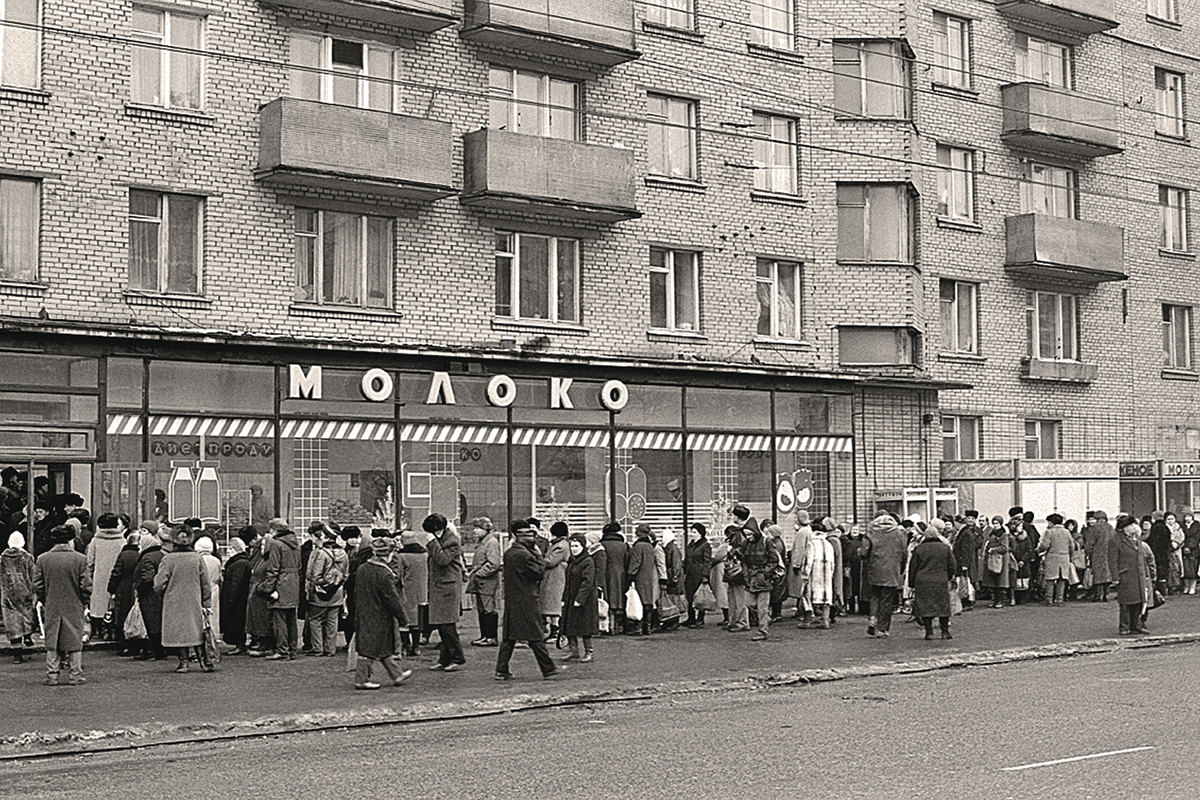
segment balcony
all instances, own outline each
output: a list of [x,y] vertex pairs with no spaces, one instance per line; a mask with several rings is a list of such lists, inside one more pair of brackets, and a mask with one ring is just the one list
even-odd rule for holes
[[1080,159],[1111,155],[1121,152],[1117,106],[1110,101],[1068,90],[1034,83],[1014,83],[1002,87],[1003,125],[1001,138],[1011,146],[1035,149],[1070,159]]
[[1038,380],[1068,383],[1089,384],[1095,381],[1098,375],[1098,365],[1073,361],[1046,360],[1036,358],[1024,357],[1021,362],[1021,378],[1025,380]]
[[1118,27],[1114,0],[998,0],[996,7],[999,12],[1017,21],[1044,27],[1048,26],[1066,30],[1080,36],[1088,36]]
[[605,68],[633,60],[641,54],[635,49],[633,0],[465,0],[465,21],[461,34],[463,38],[504,49],[520,50],[542,57],[550,56],[582,61],[597,67]]
[[607,223],[641,217],[636,207],[633,154],[630,150],[482,128],[464,136],[465,165],[464,188],[460,201],[465,205],[512,211],[531,211],[568,219]]
[[1124,260],[1122,227],[1037,214],[1025,214],[1006,217],[1007,256],[1005,269],[1011,273],[1029,277],[1094,284],[1125,279],[1129,277]]
[[343,17],[360,21],[427,33],[447,27],[457,21],[451,0],[262,0],[265,5]]
[[329,189],[372,194],[403,200],[429,201],[452,194],[452,131],[449,123],[300,99],[282,98],[260,107],[259,161],[255,179],[272,186]]

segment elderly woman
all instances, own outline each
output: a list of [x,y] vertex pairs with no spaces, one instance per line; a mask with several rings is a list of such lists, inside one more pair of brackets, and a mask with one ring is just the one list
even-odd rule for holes
[[212,672],[215,668],[209,659],[204,646],[205,616],[212,604],[212,586],[207,569],[198,553],[193,549],[194,533],[188,525],[179,525],[171,531],[172,551],[164,556],[154,580],[155,591],[161,595],[163,600],[162,625],[162,644],[164,648],[175,648],[178,653],[177,673],[187,673],[189,653],[194,654],[203,672]]
[[[596,570],[593,556],[589,554],[585,536],[576,534],[570,538],[568,545],[570,554],[566,572],[562,601],[562,632],[567,638],[570,653],[564,660],[588,663],[593,661],[593,637],[597,635],[599,628],[597,599]],[[582,640],[582,652],[580,646]]]
[[1119,607],[1119,631],[1121,635],[1144,633],[1148,632],[1145,625],[1145,611],[1153,601],[1155,574],[1155,561],[1151,550],[1141,539],[1143,528],[1134,517],[1122,515],[1117,521],[1117,532],[1109,544],[1107,556],[1110,572],[1113,578],[1112,585],[1116,587]]
[[222,639],[233,648],[229,655],[239,655],[246,654],[246,628],[247,606],[250,590],[250,562],[246,544],[257,538],[257,531],[251,526],[245,526],[238,534],[230,539],[230,555],[224,566],[220,592],[220,599],[222,626]]
[[1075,541],[1065,526],[1063,516],[1057,513],[1050,513],[1046,518],[1049,526],[1040,539],[1037,550],[1043,557],[1046,604],[1063,605],[1067,586],[1071,581],[1072,558],[1075,551]]
[[25,537],[19,532],[13,532],[8,539],[8,547],[0,556],[0,605],[5,629],[13,651],[13,662],[19,664],[24,662],[23,647],[31,647],[34,622],[35,578],[35,562],[33,557],[25,548]]
[[471,646],[489,647],[498,646],[498,617],[496,600],[499,584],[501,563],[501,551],[499,537],[489,517],[479,517],[471,521],[477,541],[468,580],[466,591],[474,595],[481,636],[472,642]]
[[951,609],[950,600],[951,587],[956,581],[958,568],[950,546],[937,527],[930,526],[921,541],[912,552],[908,572],[908,583],[913,591],[913,615],[920,620],[924,628],[926,641],[934,638],[932,624],[933,618],[938,617],[942,639],[951,639],[950,624]]
[[1008,564],[1009,554],[1012,545],[1011,536],[1001,517],[996,515],[993,519],[983,546],[981,578],[981,586],[989,590],[991,595],[991,608],[999,608],[1005,606],[1011,596]]
[[213,604],[211,625],[214,631],[219,635],[221,631],[221,620],[219,599],[221,595],[221,585],[223,581],[223,574],[221,561],[215,553],[215,544],[209,536],[201,536],[196,541],[194,547],[206,569],[210,585],[211,596],[219,601]]

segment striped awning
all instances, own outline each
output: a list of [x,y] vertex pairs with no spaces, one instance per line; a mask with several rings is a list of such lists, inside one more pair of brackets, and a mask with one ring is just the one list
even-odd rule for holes
[[[149,433],[153,436],[206,436],[232,438],[269,438],[274,436],[274,426],[272,420],[237,418],[223,418],[167,415],[163,416],[149,416]],[[110,416],[107,433],[111,435],[139,435],[143,433],[140,414],[117,414]]]
[[777,450],[783,452],[821,452],[848,453],[853,451],[853,438],[848,436],[782,436],[777,438]]

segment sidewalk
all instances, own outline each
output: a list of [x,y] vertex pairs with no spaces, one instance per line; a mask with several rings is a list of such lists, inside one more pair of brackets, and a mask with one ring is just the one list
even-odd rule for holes
[[[223,660],[216,674],[173,674],[176,661],[138,662],[119,657],[114,650],[85,651],[86,686],[44,687],[44,661],[39,652],[23,665],[0,664],[5,701],[0,721],[0,755],[193,737],[209,737],[250,729],[265,733],[318,726],[498,713],[563,697],[602,699],[633,694],[737,686],[787,683],[804,670],[851,670],[865,675],[933,655],[972,663],[971,654],[1037,648],[1066,643],[1117,639],[1117,605],[1113,602],[989,609],[984,606],[953,619],[954,640],[924,641],[920,627],[896,620],[888,640],[866,637],[866,617],[844,617],[829,630],[798,630],[790,619],[773,627],[769,642],[750,642],[750,633],[730,634],[710,623],[703,629],[640,637],[599,637],[595,642],[595,664],[574,664],[556,681],[543,681],[528,650],[518,648],[511,666],[518,679],[503,684],[493,681],[496,648],[467,648],[467,666],[455,674],[428,671],[436,659],[436,648],[424,648],[421,658],[406,660],[415,673],[407,684],[371,692],[354,691],[344,654],[335,658],[303,657],[291,662],[272,662],[240,656]],[[1149,618],[1153,636],[1200,632],[1200,596],[1173,597]],[[463,641],[475,638],[474,618],[464,617]],[[1135,645],[1136,637],[1123,637],[1101,648]],[[1011,660],[1016,654],[1004,654],[997,660]]]

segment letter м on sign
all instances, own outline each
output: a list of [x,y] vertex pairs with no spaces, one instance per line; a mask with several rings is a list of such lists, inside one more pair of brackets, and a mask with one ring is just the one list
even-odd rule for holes
[[311,366],[306,374],[301,365],[293,364],[289,366],[289,391],[288,398],[293,399],[307,399],[320,400],[323,396],[322,366],[317,365]]

